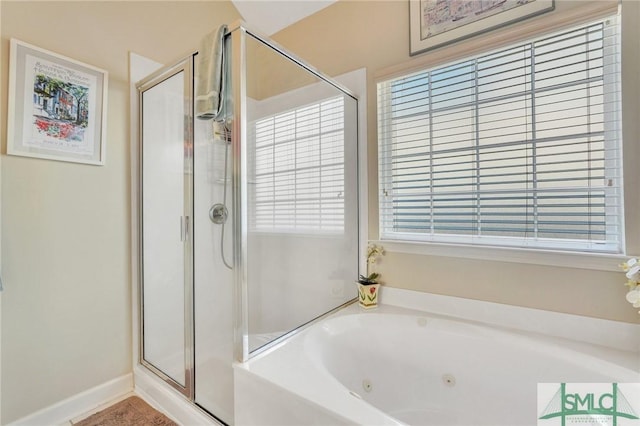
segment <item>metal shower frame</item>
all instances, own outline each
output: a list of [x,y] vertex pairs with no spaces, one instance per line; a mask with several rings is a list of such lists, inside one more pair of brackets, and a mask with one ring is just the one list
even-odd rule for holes
[[[327,83],[358,102],[357,96],[351,91],[290,53],[268,38],[250,29],[241,20],[229,25],[225,38],[226,64],[230,79],[230,96],[232,100],[231,135],[232,209],[233,261],[234,359],[245,363],[250,357],[248,339],[248,269],[247,260],[248,234],[248,214],[245,208],[248,204],[247,108],[245,100],[247,95],[246,40],[250,37],[301,67],[320,80]],[[193,198],[191,194],[185,194],[185,205],[190,207],[188,231],[190,239],[185,255],[185,387],[144,359],[143,239],[142,206],[142,127],[140,125],[137,179],[138,183],[138,269],[138,307],[139,317],[138,361],[191,401],[195,402],[195,350],[193,291],[193,220]],[[141,118],[143,105],[141,101],[143,91],[182,71],[185,73],[185,128],[189,128],[186,144],[193,146],[194,116],[193,103],[194,59],[198,52],[193,52],[174,64],[160,69],[138,83],[139,113]],[[305,327],[306,323],[260,349],[255,355]],[[353,299],[320,316],[321,319],[355,300]],[[190,151],[188,159],[192,164],[194,152]],[[360,247],[362,235],[358,228],[358,243]],[[360,203],[356,203],[359,217]],[[355,176],[361,177],[358,170]]]

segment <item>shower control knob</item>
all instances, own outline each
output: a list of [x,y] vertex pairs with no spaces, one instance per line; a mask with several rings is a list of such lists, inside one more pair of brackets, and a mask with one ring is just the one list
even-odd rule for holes
[[223,224],[226,222],[228,215],[228,211],[225,205],[220,203],[217,203],[210,208],[209,213],[209,217],[212,222],[216,224]]

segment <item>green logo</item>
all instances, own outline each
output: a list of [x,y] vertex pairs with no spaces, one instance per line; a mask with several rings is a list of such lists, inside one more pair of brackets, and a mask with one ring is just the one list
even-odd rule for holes
[[[635,420],[639,418],[628,401],[620,390],[617,383],[611,383],[611,392],[594,392],[588,390],[589,384],[575,384],[573,388],[579,388],[584,392],[567,392],[567,383],[561,383],[559,388],[539,417],[540,421],[553,418],[560,418],[562,426],[565,426],[567,418],[573,416],[582,416],[584,423],[579,419],[574,418],[570,419],[572,424],[593,424],[594,417],[605,416],[611,420],[613,426],[617,426],[619,418],[633,419]],[[587,391],[583,390],[587,387]]]

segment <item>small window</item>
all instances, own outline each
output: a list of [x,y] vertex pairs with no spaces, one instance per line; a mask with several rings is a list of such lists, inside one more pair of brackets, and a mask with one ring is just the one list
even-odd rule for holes
[[620,109],[620,44],[615,17],[442,67],[418,72],[378,83],[378,115],[380,208],[380,231],[382,239],[559,249],[582,251],[621,252],[623,238]]
[[344,226],[344,100],[341,96],[261,119],[254,123],[255,157],[252,161],[253,183],[252,193],[255,209],[250,217],[252,229],[257,231],[280,232],[341,232]]

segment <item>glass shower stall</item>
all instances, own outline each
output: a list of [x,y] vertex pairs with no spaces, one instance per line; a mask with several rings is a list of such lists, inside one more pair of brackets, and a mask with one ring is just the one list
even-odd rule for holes
[[354,300],[360,255],[358,231],[357,100],[351,92],[239,23],[231,26],[225,38],[223,66],[226,78],[223,114],[211,120],[194,119],[194,98],[199,74],[197,52],[139,82],[140,123],[138,179],[139,201],[139,261],[140,363],[161,377],[172,388],[222,422],[233,425],[233,361],[243,361],[310,322]]

